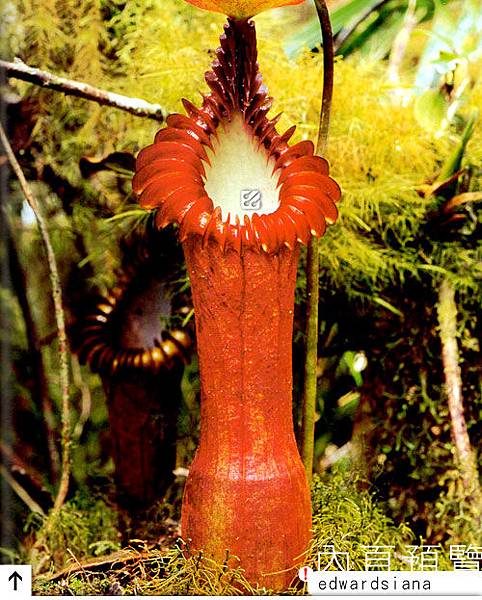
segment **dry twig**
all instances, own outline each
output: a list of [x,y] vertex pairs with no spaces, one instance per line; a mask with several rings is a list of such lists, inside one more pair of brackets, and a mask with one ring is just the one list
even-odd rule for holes
[[142,99],[130,97],[97,88],[85,83],[72,80],[29,66],[17,58],[14,62],[0,60],[0,70],[5,70],[7,76],[31,83],[45,88],[82,98],[106,106],[110,106],[127,112],[136,116],[149,118],[160,122],[164,121],[168,112],[158,104],[152,104]]
[[60,282],[56,260],[46,223],[41,212],[40,207],[35,197],[32,193],[27,181],[11,147],[3,127],[0,124],[0,138],[11,166],[19,182],[25,197],[36,217],[44,246],[46,251],[52,290],[52,296],[58,333],[60,372],[61,395],[62,401],[62,468],[58,490],[54,505],[54,512],[58,511],[64,503],[68,490],[71,469],[70,452],[71,441],[70,420],[69,377],[67,355],[67,340]]

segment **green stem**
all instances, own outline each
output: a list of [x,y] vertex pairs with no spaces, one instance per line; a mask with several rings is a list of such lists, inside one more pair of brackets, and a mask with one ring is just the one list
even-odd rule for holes
[[333,92],[334,60],[334,53],[333,36],[329,13],[325,0],[315,0],[316,9],[320,24],[323,44],[323,83],[322,100],[320,114],[318,136],[316,147],[316,154],[320,155],[324,155],[327,149]]
[[318,320],[319,286],[319,248],[317,239],[313,236],[308,247],[306,277],[307,275],[307,311],[304,380],[302,411],[302,435],[301,454],[308,481],[311,483],[313,468],[315,423],[317,388]]
[[[317,385],[318,313],[319,295],[319,247],[317,238],[311,237],[308,248],[306,272],[307,280],[307,312],[303,399],[302,404],[302,429],[301,454],[308,481],[312,481]],[[320,23],[323,45],[323,90],[316,153],[323,156],[327,148],[333,90],[333,69],[334,59],[333,36],[328,9],[324,0],[315,0],[316,9]]]

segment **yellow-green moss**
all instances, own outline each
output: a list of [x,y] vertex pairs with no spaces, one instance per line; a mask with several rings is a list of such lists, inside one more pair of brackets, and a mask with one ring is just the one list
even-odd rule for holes
[[[449,136],[437,138],[422,129],[414,116],[413,103],[401,105],[388,82],[385,68],[381,63],[367,64],[356,57],[336,63],[334,103],[328,156],[335,176],[343,188],[339,224],[330,229],[321,246],[322,260],[335,285],[360,277],[376,288],[427,266],[415,256],[404,256],[385,245],[387,235],[395,235],[401,249],[411,241],[427,210],[427,201],[415,193],[415,187],[435,176],[451,145]],[[101,6],[111,8],[110,22],[100,20],[101,3],[84,0],[63,2],[64,11],[56,13],[46,0],[31,0],[17,4],[19,12],[24,15],[23,29],[25,36],[20,45],[22,58],[34,65],[114,91],[160,103],[169,111],[181,110],[180,98],[200,101],[199,92],[207,90],[202,77],[210,63],[222,29],[223,17],[197,10],[179,0],[128,1],[123,8],[112,1]],[[114,150],[126,150],[134,152],[151,141],[158,124],[51,92],[31,90],[39,105],[38,120],[32,136],[42,142],[45,161],[51,162],[70,180],[79,180],[78,161],[82,155],[103,155]],[[321,55],[306,55],[296,62],[289,61],[282,48],[286,25],[285,17],[268,13],[258,18],[259,59],[262,72],[275,101],[273,112],[284,111],[281,127],[297,123],[296,139],[316,137],[321,90]],[[482,132],[479,124],[468,147],[468,159],[480,166],[482,153]],[[482,85],[479,81],[473,90],[469,104],[476,106],[482,100]],[[110,189],[99,184],[99,202]],[[120,201],[111,189],[109,207]],[[367,239],[367,233],[377,231],[377,242]],[[118,206],[119,211],[131,200],[123,198]],[[25,92],[26,85],[18,84],[19,89]]]
[[[100,594],[119,589],[125,594],[152,595],[230,595],[243,588],[249,594],[270,594],[269,590],[251,587],[244,578],[242,568],[228,568],[227,562],[219,564],[198,554],[187,558],[180,545],[167,549],[154,548],[146,542],[144,548],[137,539],[138,549],[128,548],[123,553],[113,555],[117,562],[108,567],[108,560],[103,560],[104,568],[75,569],[76,563],[86,563],[95,553],[91,550],[106,542],[93,543],[91,539],[113,540],[111,525],[105,530],[99,518],[100,505],[97,501],[90,509],[86,504],[81,511],[74,503],[67,504],[63,511],[62,522],[51,542],[56,551],[49,554],[58,558],[52,573],[38,576],[34,583],[35,594],[54,594],[70,592],[76,594]],[[351,570],[365,570],[365,546],[393,546],[391,570],[410,570],[410,565],[403,557],[408,554],[407,545],[420,544],[406,524],[395,524],[387,517],[383,506],[378,504],[376,497],[353,472],[340,470],[322,477],[315,477],[312,490],[313,514],[313,539],[305,563],[316,569],[318,564],[318,554],[326,551],[325,545],[334,545],[337,552],[349,553]],[[440,548],[439,569],[451,569],[446,549]],[[69,563],[75,571],[51,579],[53,572]],[[296,594],[303,593],[303,588],[295,582],[287,593]],[[82,529],[84,540],[79,542],[79,530]],[[71,554],[67,555],[65,548],[71,548]]]

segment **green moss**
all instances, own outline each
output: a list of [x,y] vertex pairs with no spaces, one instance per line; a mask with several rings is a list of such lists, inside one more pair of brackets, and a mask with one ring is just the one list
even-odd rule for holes
[[[52,574],[37,576],[34,582],[34,593],[41,595],[71,594],[78,595],[116,593],[144,595],[235,595],[240,589],[250,594],[271,594],[270,590],[250,586],[244,578],[242,569],[228,566],[229,554],[223,563],[217,563],[199,554],[187,558],[179,544],[173,547],[160,549],[149,542],[142,543],[138,540],[136,549],[131,547],[114,554],[110,563],[107,555],[97,562],[91,558],[104,543],[112,543],[112,549],[117,548],[115,525],[110,510],[99,498],[90,508],[77,502],[70,502],[61,513],[55,534],[51,533],[48,538],[51,550],[57,557],[56,571],[66,563],[66,547],[71,549],[69,564],[74,569],[70,574],[65,572],[52,578]],[[414,540],[414,536],[406,523],[397,524],[387,517],[385,507],[378,502],[374,494],[353,472],[339,470],[322,478],[315,477],[312,489],[313,515],[313,539],[305,563],[316,569],[318,561],[318,553],[322,553],[327,545],[334,545],[338,552],[348,552],[352,570],[364,570],[365,546],[393,546],[392,569],[409,570],[407,563],[403,558],[407,545],[422,543]],[[303,589],[296,583],[285,592],[292,594],[303,594]],[[450,569],[450,564],[442,552],[439,568]],[[75,568],[76,562],[85,564],[84,568]]]
[[67,502],[58,513],[51,513],[43,519],[37,515],[27,523],[26,529],[35,529],[35,541],[31,547],[26,549],[26,561],[33,566],[33,572],[43,572],[64,567],[74,558],[94,557],[120,549],[120,534],[118,530],[118,516],[114,509],[101,497],[91,493],[77,492],[73,499]]
[[[413,99],[401,105],[389,82],[383,63],[366,63],[358,55],[336,63],[334,101],[328,156],[335,177],[344,189],[338,224],[327,233],[321,245],[322,263],[332,285],[344,289],[352,298],[367,297],[394,281],[400,281],[409,276],[436,276],[435,268],[412,248],[428,210],[427,202],[414,189],[436,175],[452,144],[449,136],[438,137],[422,129],[416,118]],[[21,1],[24,37],[18,41],[21,58],[40,67],[114,91],[160,103],[169,111],[180,111],[182,96],[199,103],[199,92],[207,89],[202,76],[209,66],[222,29],[223,17],[200,11],[178,0],[131,1],[124,3],[67,0],[64,11],[55,14],[46,0]],[[81,182],[78,161],[83,156],[103,156],[113,151],[136,151],[151,141],[159,124],[56,93],[30,88],[37,114],[32,138],[42,143],[42,160],[50,163],[71,182]],[[294,140],[316,137],[321,92],[320,85],[321,56],[305,55],[295,62],[288,59],[282,50],[286,24],[268,13],[257,18],[260,68],[274,100],[273,114],[284,111],[280,126],[299,125]],[[477,254],[466,251],[461,255],[447,246],[443,263],[452,265],[454,285],[470,294],[478,293],[467,265],[478,268]],[[116,184],[99,174],[91,183],[96,189],[91,201],[111,214],[122,210],[134,201],[116,188]],[[480,169],[482,152],[482,129],[479,123],[469,144],[467,159]],[[465,102],[464,111],[481,104],[482,82],[478,80]],[[25,92],[28,86],[18,83],[19,90]],[[94,266],[102,272],[102,263]]]
[[[340,470],[325,478],[315,477],[313,485],[313,522],[314,538],[311,559],[315,564],[319,552],[323,552],[323,546],[333,544],[339,552],[348,552],[352,570],[364,570],[364,546],[382,545],[393,546],[399,553],[404,545],[412,543],[414,537],[408,525],[404,523],[397,525],[387,516],[386,508],[377,502],[373,493],[365,489],[367,482],[362,482],[353,472]],[[397,567],[404,568],[398,560]]]
[[[328,157],[332,164],[332,172],[343,188],[343,201],[340,206],[340,219],[336,227],[330,229],[321,246],[322,262],[334,285],[342,287],[353,296],[368,295],[367,288],[380,290],[390,282],[412,275],[424,276],[430,266],[410,247],[427,212],[427,201],[416,193],[415,188],[435,176],[451,145],[449,136],[438,137],[421,129],[415,115],[413,100],[402,105],[394,94],[382,64],[366,63],[355,57],[336,63],[334,103]],[[114,91],[161,103],[169,111],[180,111],[182,96],[198,103],[200,90],[206,90],[203,75],[211,61],[222,29],[223,17],[199,11],[177,0],[152,0],[148,2],[106,3],[70,0],[65,3],[65,13],[52,15],[51,7],[43,0],[22,1],[24,36],[21,45],[21,57],[37,66]],[[32,136],[42,143],[43,160],[50,163],[70,181],[80,181],[78,162],[83,155],[104,156],[113,150],[134,152],[151,141],[158,124],[51,92],[32,89],[31,94],[37,104],[37,120]],[[280,126],[299,125],[295,139],[316,137],[320,101],[320,56],[306,55],[293,63],[283,53],[284,22],[266,14],[257,19],[261,70],[275,102],[273,112],[285,111]],[[96,176],[94,183],[97,190],[96,203],[116,213],[131,202],[101,176]],[[480,167],[482,132],[479,123],[468,148],[468,159]],[[479,80],[467,99],[464,111],[481,102],[482,84]],[[459,274],[455,284],[474,293],[469,276]],[[476,257],[463,255],[463,261],[476,265]],[[19,90],[26,91],[26,85],[18,83]]]

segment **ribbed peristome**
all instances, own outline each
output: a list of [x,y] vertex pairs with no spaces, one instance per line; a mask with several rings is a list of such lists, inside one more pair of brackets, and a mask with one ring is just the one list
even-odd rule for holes
[[[277,251],[284,245],[292,249],[297,241],[307,245],[310,235],[323,236],[327,225],[334,223],[337,217],[336,203],[340,198],[340,188],[330,176],[326,159],[314,155],[313,142],[305,140],[290,146],[289,141],[295,130],[294,126],[281,134],[276,130],[280,115],[268,119],[272,103],[258,68],[255,27],[253,21],[237,21],[229,19],[210,71],[204,76],[210,90],[200,108],[186,100],[182,101],[188,115],[172,114],[167,118],[167,127],[158,131],[153,144],[139,152],[133,186],[143,208],[157,209],[156,222],[160,228],[172,223],[179,224],[181,242],[190,234],[201,235],[205,244],[211,239],[217,241],[223,249],[232,248],[239,252],[246,247],[271,253]],[[240,121],[246,137],[252,140],[252,152],[262,155],[251,159],[258,165],[261,159],[266,163],[277,196],[275,209],[266,214],[258,210],[226,213],[222,208],[224,198],[211,198],[207,190],[210,186],[209,178],[218,176],[211,164],[226,145],[219,141],[228,138]],[[250,157],[242,153],[239,157],[239,169],[249,169]],[[228,177],[226,183],[227,191],[232,183]]]

